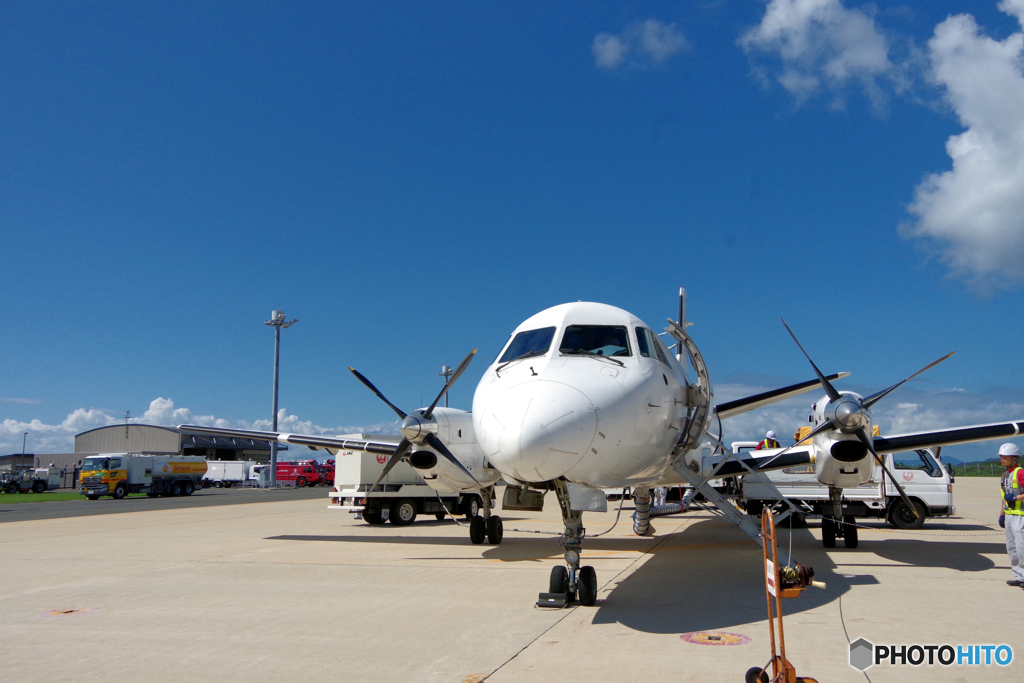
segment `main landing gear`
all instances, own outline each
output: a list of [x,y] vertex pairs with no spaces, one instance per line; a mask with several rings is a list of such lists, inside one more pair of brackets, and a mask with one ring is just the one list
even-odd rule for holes
[[[471,514],[469,522],[470,539],[473,544],[482,544],[486,538],[489,544],[496,545],[500,544],[503,538],[503,525],[500,517],[491,513],[491,490],[483,490],[479,496],[482,503],[482,515]],[[466,504],[472,506],[472,500]]]
[[582,512],[571,510],[567,485],[564,481],[556,480],[553,485],[562,513],[565,529],[559,543],[565,550],[564,556],[567,567],[559,565],[552,568],[549,583],[549,592],[539,594],[538,606],[558,608],[565,607],[578,598],[579,605],[590,606],[596,604],[597,586],[596,572],[592,566],[580,566],[580,553],[583,539],[586,532],[582,525]]
[[830,487],[830,493],[831,503],[823,506],[822,529],[822,543],[825,548],[836,548],[836,538],[843,538],[845,546],[852,549],[859,546],[858,529],[855,523],[855,518],[851,515],[842,516],[842,489]]

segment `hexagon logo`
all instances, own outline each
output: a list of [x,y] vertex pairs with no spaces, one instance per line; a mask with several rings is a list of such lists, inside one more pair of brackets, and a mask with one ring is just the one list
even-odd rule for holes
[[873,664],[874,645],[862,637],[850,644],[850,657],[849,662],[851,666],[863,672]]

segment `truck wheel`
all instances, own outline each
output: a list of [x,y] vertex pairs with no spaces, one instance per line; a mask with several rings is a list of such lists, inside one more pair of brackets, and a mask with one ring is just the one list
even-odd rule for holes
[[746,502],[746,511],[749,515],[756,516],[760,516],[763,510],[764,504],[759,500],[751,500]]
[[127,493],[126,487],[122,484],[118,484],[113,492],[112,497],[117,500],[120,500],[126,497]]
[[186,496],[190,496],[194,491],[194,486],[192,482],[185,482],[182,486],[182,495]]
[[404,526],[413,523],[417,516],[417,511],[414,503],[411,499],[403,498],[394,502],[391,507],[389,516],[389,520],[393,525],[400,526]]
[[307,484],[307,480],[303,477],[299,477],[296,481],[296,486],[299,487],[305,487]]
[[857,548],[859,543],[858,534],[858,529],[855,525],[855,518],[852,516],[846,516],[843,521],[844,527],[844,543],[847,548]]
[[46,483],[42,481],[38,480],[33,482],[32,491],[37,494],[45,492],[46,488]]
[[88,494],[87,499],[91,501],[95,501],[99,499],[99,496],[97,495],[89,495]]
[[379,525],[384,523],[380,509],[373,509],[365,508],[362,514],[364,521],[372,525]]
[[221,488],[223,485],[221,481],[216,481],[213,483],[213,487],[216,488]]
[[6,490],[8,494],[14,494],[19,492],[19,486],[16,482],[12,482],[7,485]]
[[901,529],[917,529],[924,525],[925,510],[921,504],[916,501],[911,501],[921,517],[915,517],[914,512],[906,504],[902,499],[897,499],[895,503],[891,506],[891,511],[889,517],[890,524],[895,527]]
[[481,503],[477,496],[473,495],[468,497],[464,502],[464,509],[466,518],[471,520],[478,515]]
[[823,517],[821,526],[823,547],[828,548],[834,548],[836,544],[835,530],[833,518],[828,517]]
[[177,497],[182,495],[182,487],[180,482],[174,482],[171,487],[170,492],[171,496]]
[[230,488],[232,487],[232,483],[230,482],[224,482],[223,485],[226,488]]

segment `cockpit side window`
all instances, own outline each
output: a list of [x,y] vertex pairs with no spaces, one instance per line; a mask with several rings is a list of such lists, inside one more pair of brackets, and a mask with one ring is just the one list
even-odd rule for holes
[[668,366],[668,362],[655,334],[651,330],[637,326],[636,332],[639,354],[644,357],[656,358]]
[[631,356],[627,327],[623,326],[571,325],[566,328],[559,348],[560,352],[568,354],[577,353],[583,353],[608,356]]
[[500,363],[508,362],[524,356],[538,356],[547,353],[551,345],[556,327],[546,327],[533,330],[522,331],[517,334],[499,359]]

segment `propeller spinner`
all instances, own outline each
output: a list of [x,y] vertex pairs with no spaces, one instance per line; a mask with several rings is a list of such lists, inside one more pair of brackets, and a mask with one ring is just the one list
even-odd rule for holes
[[875,449],[870,432],[872,424],[870,408],[881,399],[906,382],[947,359],[956,353],[951,352],[926,366],[903,380],[881,391],[864,398],[855,394],[838,392],[816,366],[784,319],[783,324],[811,365],[828,397],[828,405],[823,409],[824,420],[812,430],[805,440],[821,432],[832,430],[854,435],[858,440],[872,455],[898,491],[905,504],[919,519],[920,515],[916,506],[912,504],[901,485],[897,481]]
[[412,445],[425,445],[433,449],[465,473],[473,482],[479,483],[462,463],[454,456],[437,436],[438,426],[432,415],[438,403],[470,364],[478,349],[474,349],[465,357],[428,408],[424,410],[417,410],[407,414],[389,401],[366,377],[350,366],[349,369],[356,378],[392,409],[402,420],[401,433],[403,437],[396,449],[369,491],[373,492],[394,466],[403,459]]

